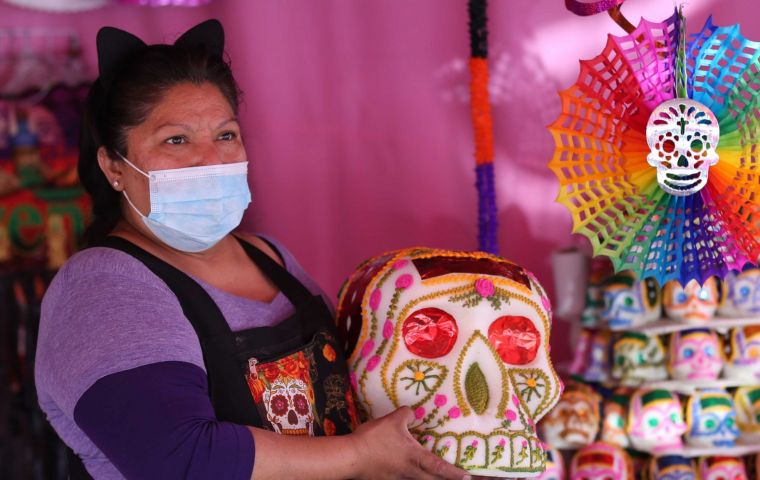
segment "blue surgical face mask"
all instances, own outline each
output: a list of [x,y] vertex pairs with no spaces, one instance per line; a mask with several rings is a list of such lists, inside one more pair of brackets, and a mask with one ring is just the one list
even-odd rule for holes
[[147,177],[149,181],[150,211],[147,217],[136,208],[124,190],[124,195],[131,207],[138,213],[149,230],[162,241],[174,249],[186,252],[199,252],[209,249],[240,224],[244,212],[251,200],[247,177],[247,162],[150,171],[146,174],[124,157],[118,154],[124,161],[134,169]]

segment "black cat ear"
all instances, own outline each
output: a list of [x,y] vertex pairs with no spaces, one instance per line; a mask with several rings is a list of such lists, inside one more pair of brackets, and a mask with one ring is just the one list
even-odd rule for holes
[[199,24],[193,27],[183,34],[176,40],[175,45],[193,49],[200,46],[205,47],[210,54],[222,56],[224,49],[224,31],[220,22],[214,19],[210,19]]
[[104,84],[109,83],[111,75],[114,73],[114,69],[131,53],[146,46],[142,40],[130,33],[113,27],[103,27],[98,32],[96,41],[97,47],[99,71],[100,77]]

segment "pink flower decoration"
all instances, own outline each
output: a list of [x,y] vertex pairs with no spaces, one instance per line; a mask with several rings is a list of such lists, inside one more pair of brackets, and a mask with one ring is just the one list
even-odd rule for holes
[[506,443],[505,438],[504,440],[503,438],[499,440],[498,445],[498,446],[503,447],[507,444]]
[[379,355],[375,355],[368,361],[367,366],[367,371],[372,371],[376,368],[380,361],[380,357]]
[[541,297],[541,299],[544,307],[549,313],[550,318],[551,316],[552,309],[548,298],[544,296]]
[[400,289],[404,289],[409,287],[413,282],[413,278],[411,274],[404,274],[397,278],[395,284],[396,288]]
[[379,289],[375,289],[372,293],[370,297],[369,305],[372,310],[377,310],[381,301],[382,295],[381,291]]
[[480,278],[475,283],[475,289],[482,297],[487,298],[491,296],[495,293],[495,288],[493,284],[490,280],[484,278]]
[[528,444],[526,440],[523,440],[521,444],[523,448],[527,447]]
[[514,421],[518,418],[514,410],[508,409],[506,412],[505,417],[510,421]]
[[455,407],[450,408],[448,412],[448,416],[452,419],[456,419],[457,418],[461,415],[461,411],[458,407],[454,406]]
[[436,395],[434,399],[434,403],[436,407],[443,407],[447,402],[447,398],[445,395],[439,394],[437,395]]
[[349,375],[350,382],[354,390],[358,390],[358,385],[357,378],[355,372],[350,372]]
[[535,424],[532,418],[528,417],[527,421],[530,426],[535,428]]
[[383,332],[382,332],[384,339],[388,339],[392,336],[393,332],[393,325],[391,321],[390,320],[386,320],[383,327]]
[[513,393],[511,398],[514,405],[519,407],[520,405],[520,399],[514,394]]
[[361,358],[364,358],[371,353],[375,345],[375,344],[374,340],[370,339],[369,338],[364,344],[361,350],[360,355]]
[[475,448],[476,447],[477,447],[479,443],[478,440],[473,440],[471,444],[471,446]]
[[406,259],[402,259],[395,262],[392,267],[393,269],[398,270],[403,268],[408,264],[408,260]]
[[414,415],[415,413],[415,418],[419,420],[423,418],[425,416],[426,410],[423,408],[425,407],[419,407],[415,410]]

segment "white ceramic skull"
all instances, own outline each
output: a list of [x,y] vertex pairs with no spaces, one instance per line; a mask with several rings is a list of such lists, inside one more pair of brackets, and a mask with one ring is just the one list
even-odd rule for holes
[[760,387],[754,386],[745,386],[737,389],[734,394],[734,400],[737,416],[737,422],[743,439],[749,442],[755,443],[760,442]]
[[691,459],[678,455],[665,455],[652,458],[648,465],[648,480],[696,480],[696,467]]
[[405,404],[415,410],[416,421],[409,427],[421,444],[446,460],[479,475],[519,477],[535,477],[545,469],[545,448],[535,432],[535,424],[557,401],[562,387],[549,359],[550,306],[545,292],[532,275],[513,263],[489,254],[413,248],[393,252],[364,262],[343,287],[339,300],[338,321],[346,340],[351,378],[359,401],[370,417],[380,417]]
[[637,386],[648,381],[665,380],[668,376],[666,361],[666,354],[664,346],[658,336],[651,336],[636,332],[624,332],[615,342],[613,348],[613,356],[612,377],[619,380],[623,386]]
[[668,367],[672,378],[676,380],[717,380],[725,362],[720,338],[714,330],[698,328],[671,333],[670,339],[669,360]]
[[744,316],[752,316],[760,314],[760,268],[751,268],[739,273],[731,272],[725,276],[722,288],[723,293],[721,303],[718,311],[721,316],[739,317]]
[[570,480],[634,480],[633,462],[627,452],[619,446],[604,442],[596,442],[578,450],[572,458],[570,470]]
[[650,277],[640,281],[632,271],[624,270],[610,277],[605,281],[604,290],[604,309],[601,315],[603,320],[614,330],[634,327],[658,320],[661,316],[662,299],[660,289],[656,281]]
[[757,383],[760,379],[760,326],[749,326],[745,327],[737,327],[730,330],[730,353],[724,367],[723,374],[725,378],[740,380],[745,385],[749,385]]
[[313,410],[309,397],[306,383],[298,378],[283,377],[276,380],[263,394],[263,399],[267,414],[267,418],[277,433],[289,435],[314,435],[313,428]]
[[685,413],[687,425],[687,430],[685,435],[687,444],[696,447],[733,447],[739,435],[739,431],[736,419],[736,410],[731,396],[725,389],[705,389],[692,394],[688,400]]
[[634,448],[641,451],[659,453],[675,450],[680,450],[683,446],[681,435],[686,431],[686,425],[683,418],[682,407],[677,394],[663,389],[657,389],[641,388],[636,391],[630,400],[629,416],[627,425],[629,437]]
[[563,393],[559,401],[542,422],[541,427],[543,435],[550,444],[561,449],[571,449],[581,447],[592,443],[596,437],[599,429],[600,417],[600,405],[601,397],[586,384],[571,384]]
[[684,288],[677,280],[667,282],[663,290],[663,302],[666,315],[672,319],[687,322],[703,323],[712,319],[715,315],[719,303],[718,283],[715,277],[709,277],[701,286],[697,280],[690,280]]
[[646,127],[647,142],[650,149],[647,159],[649,165],[657,168],[657,179],[661,188],[669,194],[677,196],[687,196],[698,192],[707,184],[709,168],[718,162],[718,155],[716,149],[720,136],[718,120],[709,108],[695,100],[678,98],[662,102],[651,114]]

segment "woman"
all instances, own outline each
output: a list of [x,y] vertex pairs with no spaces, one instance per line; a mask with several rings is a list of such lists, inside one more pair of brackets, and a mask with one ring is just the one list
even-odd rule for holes
[[282,245],[258,237],[232,233],[251,199],[247,184],[247,160],[237,119],[238,91],[228,64],[222,59],[224,39],[220,23],[210,20],[186,32],[174,45],[147,45],[127,32],[106,27],[97,36],[100,77],[90,92],[83,128],[78,173],[92,198],[95,216],[89,235],[94,246],[74,255],[53,280],[43,303],[35,374],[40,404],[60,436],[82,460],[94,478],[462,478],[465,473],[420,447],[406,429],[413,416],[408,407],[358,427],[348,384],[344,357],[333,333],[331,315],[314,284]]

